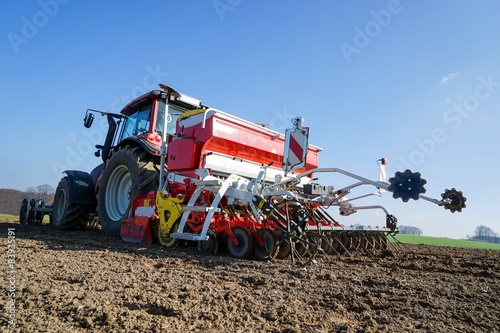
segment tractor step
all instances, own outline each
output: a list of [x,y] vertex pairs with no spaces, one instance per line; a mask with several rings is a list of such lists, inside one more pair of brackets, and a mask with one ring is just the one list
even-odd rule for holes
[[187,233],[178,232],[176,233],[171,233],[169,237],[172,238],[185,240],[196,241],[203,241],[207,239],[206,235],[204,238],[201,234]]

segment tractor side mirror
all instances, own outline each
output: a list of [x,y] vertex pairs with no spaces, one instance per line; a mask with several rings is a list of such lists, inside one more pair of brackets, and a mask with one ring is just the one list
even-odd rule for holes
[[84,127],[86,128],[90,128],[92,124],[94,119],[94,115],[91,113],[87,113],[84,119]]

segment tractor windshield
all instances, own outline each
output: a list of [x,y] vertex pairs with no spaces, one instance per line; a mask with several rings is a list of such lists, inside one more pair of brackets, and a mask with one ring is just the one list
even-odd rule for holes
[[[176,131],[176,123],[179,116],[185,112],[170,105],[169,105],[168,109],[167,120],[167,134],[173,136]],[[155,130],[163,139],[163,133],[165,117],[165,104],[162,100],[158,105],[157,117]]]
[[149,132],[150,128],[151,108],[151,101],[139,105],[135,111],[127,117],[126,123],[124,125],[123,131],[121,139],[125,139],[125,138]]

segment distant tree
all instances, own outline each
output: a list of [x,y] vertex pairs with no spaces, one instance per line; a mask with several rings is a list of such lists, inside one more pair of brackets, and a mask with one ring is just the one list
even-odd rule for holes
[[28,187],[25,192],[26,196],[30,198],[34,197],[38,197],[37,196],[36,188],[34,187]]
[[414,235],[422,235],[423,233],[421,229],[413,226],[405,226],[401,225],[400,227],[399,225],[399,233],[403,234]]
[[472,236],[468,236],[466,237],[470,240],[485,242],[492,243],[500,243],[500,239],[499,235],[490,228],[486,226],[482,225],[478,225],[480,226],[477,226],[473,235]]
[[19,215],[19,213],[22,201],[27,197],[30,199],[35,198],[43,198],[46,205],[52,204],[55,191],[51,186],[46,184],[44,184],[34,187],[29,187],[25,192],[21,191],[12,189],[8,189],[0,188],[0,213],[5,214],[15,215]]
[[26,195],[31,198],[43,198],[45,202],[45,204],[49,204],[54,201],[53,200],[54,195],[55,191],[50,185],[46,184],[41,184],[43,185],[39,185],[36,187],[28,187],[26,191]]

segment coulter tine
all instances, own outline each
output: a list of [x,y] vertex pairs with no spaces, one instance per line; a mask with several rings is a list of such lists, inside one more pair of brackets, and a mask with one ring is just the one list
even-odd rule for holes
[[364,252],[370,256],[372,256],[373,255],[371,251],[369,250],[368,243],[367,235],[363,232],[357,232],[355,234],[358,239],[360,246],[364,251]]
[[[388,245],[392,247],[396,253],[397,253],[403,250],[403,243],[399,242],[395,237],[393,233],[390,233],[386,235]],[[389,240],[389,237],[391,237],[392,241]]]
[[394,234],[390,233],[392,234],[388,234],[391,236],[393,240],[392,244],[396,244],[399,248],[400,249],[405,249],[403,250],[411,251],[410,250],[407,245],[401,242],[396,238]]

